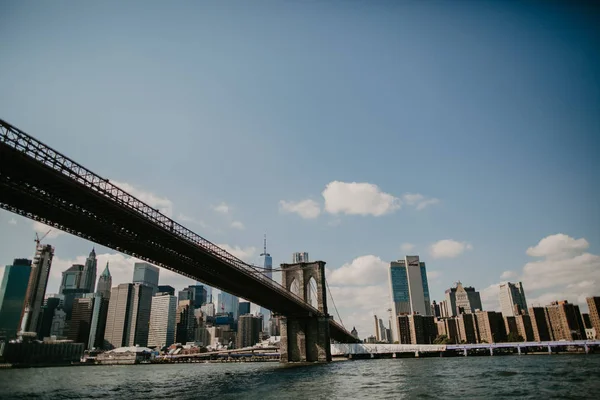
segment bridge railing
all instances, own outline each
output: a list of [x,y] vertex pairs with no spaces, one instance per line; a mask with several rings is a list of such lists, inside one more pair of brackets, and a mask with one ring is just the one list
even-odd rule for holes
[[247,275],[269,286],[281,294],[309,309],[316,314],[321,314],[318,310],[298,296],[267,276],[261,271],[239,259],[218,246],[181,225],[158,210],[131,195],[107,179],[103,178],[86,168],[5,121],[0,118],[0,141],[22,153],[80,183],[104,196],[108,197],[125,207],[151,221],[181,238],[198,246],[216,258],[228,263]]

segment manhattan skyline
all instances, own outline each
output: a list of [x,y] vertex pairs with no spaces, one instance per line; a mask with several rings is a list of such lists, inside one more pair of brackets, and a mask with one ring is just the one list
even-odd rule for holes
[[[238,257],[259,266],[263,235],[267,233],[274,266],[287,262],[298,249],[309,252],[312,260],[326,260],[332,292],[346,326],[356,325],[362,338],[372,331],[372,314],[384,316],[390,302],[386,276],[390,262],[414,253],[426,262],[431,300],[443,301],[443,292],[459,280],[481,292],[484,309],[500,310],[496,288],[502,281],[523,281],[529,305],[565,299],[581,305],[600,290],[600,188],[599,133],[600,65],[598,29],[580,7],[482,3],[439,6],[445,18],[437,17],[426,4],[363,6],[353,2],[342,11],[327,4],[240,5],[237,13],[229,13],[225,5],[192,5],[185,11],[158,5],[142,9],[127,3],[114,15],[106,4],[38,4],[34,10],[16,3],[2,5],[3,54],[12,61],[0,66],[0,86],[7,95],[0,98],[0,117],[112,181]],[[33,257],[34,230],[43,233],[49,229],[5,211],[0,211],[0,265],[10,264],[13,258]],[[46,293],[57,293],[61,273],[73,264],[83,264],[94,244],[55,230],[43,241],[57,248]],[[98,266],[109,264],[114,286],[131,281],[134,259],[96,244]],[[180,289],[194,282],[162,269],[160,282]]]

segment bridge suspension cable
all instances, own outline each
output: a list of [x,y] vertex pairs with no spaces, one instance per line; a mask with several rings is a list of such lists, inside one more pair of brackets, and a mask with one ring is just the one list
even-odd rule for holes
[[335,301],[332,295],[327,279],[325,279],[326,286],[333,304],[334,308],[334,309],[342,327],[345,329],[345,327],[344,325],[341,317],[336,306]]

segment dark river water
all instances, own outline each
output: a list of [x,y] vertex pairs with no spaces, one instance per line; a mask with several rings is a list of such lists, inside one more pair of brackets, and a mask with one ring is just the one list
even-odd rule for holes
[[0,399],[33,399],[38,398],[59,399],[101,398],[150,399],[176,398],[181,399],[360,399],[447,398],[477,399],[484,398],[555,399],[580,398],[600,399],[600,355],[530,355],[526,356],[365,360],[334,362],[330,364],[288,367],[275,363],[183,364],[158,365],[98,366],[16,369],[0,370]]

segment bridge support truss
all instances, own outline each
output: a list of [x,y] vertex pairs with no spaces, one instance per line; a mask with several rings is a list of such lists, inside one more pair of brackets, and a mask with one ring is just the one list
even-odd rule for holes
[[[280,346],[281,362],[331,362],[330,335],[329,327],[331,318],[327,312],[327,302],[325,276],[325,262],[319,261],[310,263],[281,264],[282,274],[282,283],[285,288],[294,292],[307,303],[316,295],[316,307],[321,315],[294,315],[282,316],[280,322],[281,339]],[[315,282],[316,293],[312,292],[311,282]]]

